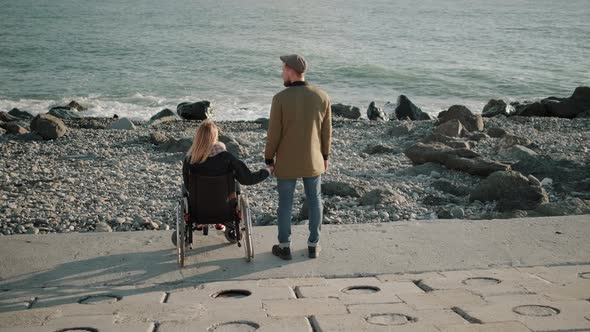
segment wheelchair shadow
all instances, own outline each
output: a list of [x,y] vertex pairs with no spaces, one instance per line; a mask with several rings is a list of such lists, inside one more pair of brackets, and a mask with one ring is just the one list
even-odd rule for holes
[[[189,287],[208,282],[241,279],[256,279],[256,275],[251,278],[242,278],[256,273],[294,263],[303,260],[282,261],[268,252],[259,253],[253,262],[249,263],[244,260],[242,247],[232,258],[212,259],[212,252],[226,248],[232,245],[224,243],[207,245],[187,251],[185,268],[179,269],[177,262],[176,250],[172,248],[145,252],[115,254],[64,263],[49,269],[0,280],[0,313],[29,309],[46,308],[67,304],[77,303],[82,299],[90,295],[107,294],[122,298],[154,292],[167,292]],[[210,256],[201,260],[201,255]]]

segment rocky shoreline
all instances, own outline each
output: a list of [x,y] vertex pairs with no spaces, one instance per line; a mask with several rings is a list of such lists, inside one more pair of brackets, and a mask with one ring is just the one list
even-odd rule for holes
[[[577,88],[578,98],[555,98],[548,101],[513,105],[492,101],[482,115],[457,105],[440,114],[437,119],[425,119],[407,98],[402,98],[395,113],[387,115],[373,104],[368,109],[367,119],[346,119],[344,112],[359,115],[357,110],[345,105],[335,106],[333,124],[333,144],[329,172],[323,177],[324,223],[337,224],[391,222],[406,220],[518,218],[528,216],[590,214],[590,118],[582,116],[573,117],[568,105],[579,110],[575,115],[588,113],[590,102],[587,88]],[[165,110],[148,122],[130,121],[126,119],[68,117],[71,112],[83,112],[83,107],[76,103],[35,118],[21,111],[0,112],[0,234],[111,231],[125,231],[149,229],[170,229],[174,227],[174,211],[181,185],[181,161],[199,121],[182,119],[178,116],[194,109],[207,117],[212,115],[208,103],[200,102],[193,105],[181,104],[176,112]],[[218,122],[224,134],[222,140],[254,170],[263,166],[263,152],[266,134],[266,121],[262,119],[253,122],[239,121]],[[246,187],[256,225],[276,224],[277,195],[275,179],[269,179],[260,184]],[[295,224],[306,223],[302,184],[298,183],[294,214]],[[403,114],[397,110],[401,104],[410,104]],[[545,112],[532,114],[532,108]],[[558,117],[557,111],[569,116]]]

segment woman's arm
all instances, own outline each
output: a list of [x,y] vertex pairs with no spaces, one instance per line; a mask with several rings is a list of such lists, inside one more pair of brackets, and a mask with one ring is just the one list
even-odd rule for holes
[[270,175],[267,169],[262,169],[255,172],[251,172],[244,162],[243,162],[232,155],[230,154],[230,162],[233,169],[235,173],[235,176],[239,183],[243,185],[251,185],[256,184],[263,181]]

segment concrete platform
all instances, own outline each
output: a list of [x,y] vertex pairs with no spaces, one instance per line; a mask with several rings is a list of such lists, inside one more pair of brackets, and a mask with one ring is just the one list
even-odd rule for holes
[[276,227],[255,227],[255,260],[248,264],[244,259],[243,248],[227,244],[222,235],[197,236],[197,247],[189,252],[185,269],[178,269],[169,231],[39,235],[20,235],[0,238],[0,331],[56,331],[74,327],[108,331],[237,331],[257,329],[261,331],[388,331],[392,330],[425,331],[523,331],[590,330],[590,215],[564,217],[477,221],[454,220],[352,225],[323,225],[322,251],[319,259],[307,259],[306,226],[296,226],[293,230],[293,261],[282,261],[269,252],[276,239]]

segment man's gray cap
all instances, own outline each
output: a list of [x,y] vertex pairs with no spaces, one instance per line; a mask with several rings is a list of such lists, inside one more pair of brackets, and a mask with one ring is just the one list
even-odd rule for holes
[[303,56],[295,54],[289,54],[291,55],[286,55],[280,56],[281,61],[287,65],[289,67],[293,69],[299,73],[303,73],[305,72],[307,68],[307,64],[305,59]]

